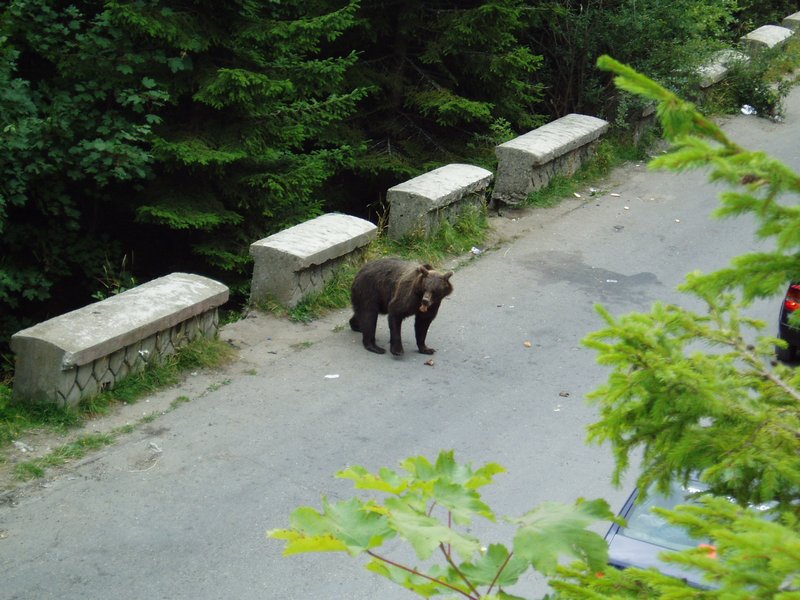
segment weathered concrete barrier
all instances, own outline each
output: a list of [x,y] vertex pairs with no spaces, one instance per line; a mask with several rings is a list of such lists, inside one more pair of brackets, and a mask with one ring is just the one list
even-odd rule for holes
[[731,49],[723,49],[714,53],[708,63],[702,66],[697,70],[700,77],[700,87],[704,89],[709,87],[724,79],[728,74],[731,68],[739,64],[743,64],[749,61],[749,57],[744,53]]
[[426,236],[436,231],[444,221],[454,222],[463,209],[468,206],[483,206],[487,199],[487,191],[494,175],[489,171],[480,167],[464,164],[448,164],[390,188],[387,192],[387,199],[390,204],[388,234],[393,239],[399,239],[409,234],[421,234]]
[[569,114],[496,147],[495,151],[498,161],[497,175],[492,196],[492,203],[519,204],[531,193],[546,186],[555,175],[569,176],[575,173],[584,161],[593,154],[599,138],[609,128],[609,123],[596,117],[578,114]]
[[634,144],[638,144],[642,137],[655,126],[657,119],[655,104],[647,104],[640,109],[633,111],[628,120],[629,131]]
[[255,260],[251,288],[251,303],[257,303],[270,297],[287,306],[294,306],[311,293],[322,290],[334,272],[346,260],[352,257],[377,236],[377,227],[368,221],[357,217],[335,213],[329,213],[294,226],[251,244],[250,253]]
[[795,32],[795,33],[800,32],[800,12],[797,12],[784,18],[781,24],[785,28],[789,29]]
[[787,42],[789,38],[793,35],[792,29],[774,25],[764,25],[740,38],[740,42],[745,49],[751,53],[760,51],[760,50],[773,48]]
[[13,335],[10,342],[16,358],[13,392],[15,397],[26,401],[54,403],[64,406],[75,406],[83,399],[113,387],[128,375],[139,371],[152,361],[159,361],[195,339],[216,337],[219,324],[218,307],[227,301],[230,292],[225,285],[201,276],[182,273],[173,273],[98,302],[38,324]]

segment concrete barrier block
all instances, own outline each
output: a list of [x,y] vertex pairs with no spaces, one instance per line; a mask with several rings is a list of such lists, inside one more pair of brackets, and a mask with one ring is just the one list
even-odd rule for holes
[[793,35],[793,31],[785,27],[770,25],[764,25],[740,38],[740,42],[747,51],[752,53],[765,49],[773,48],[784,43]]
[[592,152],[594,144],[609,127],[609,122],[595,117],[573,113],[556,120],[496,147],[495,152],[498,159],[497,175],[492,197],[493,201],[512,205],[522,202],[530,193],[547,185],[554,174],[566,176],[572,175]]
[[336,213],[329,213],[294,226],[251,244],[250,253],[254,260],[254,267],[251,288],[251,303],[257,303],[269,296],[288,306],[294,306],[311,293],[322,290],[336,268],[348,257],[365,246],[377,236],[377,227],[369,221],[353,216]]
[[156,343],[142,345],[142,340],[155,339],[159,335],[209,311],[214,311],[228,300],[229,290],[225,285],[202,276],[183,273],[174,273],[138,286],[122,293],[38,324],[12,335],[10,345],[16,356],[14,395],[21,399],[38,402],[51,402],[73,405],[89,395],[107,389],[153,357],[143,353]]
[[444,220],[453,222],[464,207],[468,205],[482,205],[485,201],[487,191],[494,175],[489,171],[480,167],[464,164],[448,164],[390,188],[387,192],[387,199],[390,205],[389,220],[389,236],[395,240],[412,233],[428,235],[436,231]]
[[783,27],[791,30],[796,33],[796,32],[800,31],[800,12],[797,12],[784,18],[782,22]]
[[734,65],[748,62],[749,58],[746,54],[732,49],[725,49],[715,52],[707,63],[699,67],[697,71],[701,79],[700,84],[700,88],[707,88],[722,80],[727,76],[730,69]]

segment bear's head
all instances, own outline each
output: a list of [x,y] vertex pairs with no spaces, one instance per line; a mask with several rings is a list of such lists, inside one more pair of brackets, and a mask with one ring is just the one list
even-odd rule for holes
[[453,291],[453,287],[449,280],[454,273],[450,271],[443,273],[435,270],[428,264],[418,266],[418,272],[415,284],[415,289],[421,296],[420,305],[418,310],[423,313],[427,312],[430,307],[438,305],[444,297],[448,296]]

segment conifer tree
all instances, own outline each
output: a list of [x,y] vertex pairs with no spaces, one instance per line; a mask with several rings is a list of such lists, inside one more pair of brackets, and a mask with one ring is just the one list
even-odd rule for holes
[[170,57],[152,75],[168,92],[172,101],[163,113],[164,126],[156,129],[152,147],[159,173],[135,207],[136,221],[156,225],[158,229],[187,232],[177,239],[189,244],[210,263],[223,270],[242,270],[248,260],[246,248],[255,240],[320,213],[324,206],[320,187],[340,165],[350,160],[353,149],[337,137],[335,125],[353,112],[365,90],[344,88],[343,78],[356,59],[355,51],[336,57],[320,52],[353,23],[356,5],[353,1],[334,11],[324,2],[295,1],[267,3],[247,1],[229,3],[197,2],[190,12],[181,3],[153,2],[145,10],[138,4],[110,3],[117,26],[132,32],[142,47],[155,43]]
[[[590,426],[589,440],[611,443],[616,461],[616,478],[629,467],[632,454],[641,453],[639,489],[665,489],[670,482],[699,474],[711,493],[696,507],[685,507],[663,514],[698,536],[715,540],[713,556],[702,548],[674,555],[669,560],[699,568],[714,589],[701,595],[710,598],[797,598],[800,591],[800,372],[774,360],[774,339],[763,333],[764,324],[745,317],[742,310],[756,298],[776,296],[800,276],[800,214],[793,198],[800,193],[800,175],[763,152],[745,150],[691,105],[625,65],[603,56],[599,66],[615,73],[619,87],[656,102],[665,137],[673,143],[673,151],[653,161],[650,166],[680,171],[695,168],[708,168],[712,180],[725,182],[731,189],[723,194],[716,216],[726,218],[749,214],[757,220],[757,238],[772,241],[773,250],[734,257],[730,267],[711,273],[690,272],[681,290],[702,300],[709,309],[702,315],[675,305],[655,304],[650,313],[635,313],[616,318],[600,308],[608,326],[588,336],[585,342],[612,371],[607,382],[589,397],[600,407],[600,420]],[[608,571],[602,579],[587,565],[562,571],[568,582],[554,585],[565,598],[672,598],[701,597],[682,582],[641,570]]]
[[404,0],[362,0],[355,27],[341,37],[342,48],[359,48],[360,60],[348,76],[352,86],[367,86],[373,91],[348,122],[353,138],[368,141],[367,150],[349,172],[351,179],[343,177],[350,193],[365,190],[356,205],[362,207],[375,203],[375,198],[392,185],[443,164],[454,162],[484,163],[490,168],[494,160],[494,146],[543,122],[535,107],[543,95],[543,83],[535,77],[541,60],[519,40],[535,14],[524,0],[482,0],[469,2]]
[[2,10],[0,22],[0,272],[0,339],[4,340],[21,326],[87,303],[91,293],[110,283],[116,292],[132,281],[130,271],[152,277],[179,269],[223,277],[235,288],[247,282],[248,244],[286,226],[319,214],[323,209],[322,185],[338,167],[350,161],[357,141],[345,141],[337,132],[337,124],[352,113],[366,91],[344,85],[344,75],[356,60],[356,52],[332,53],[327,49],[353,22],[357,3],[289,0],[280,2],[144,0],[140,2],[12,0]]

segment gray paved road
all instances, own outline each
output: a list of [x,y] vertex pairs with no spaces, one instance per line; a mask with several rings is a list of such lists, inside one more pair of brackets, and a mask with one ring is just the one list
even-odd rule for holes
[[[281,558],[281,544],[265,538],[265,530],[286,525],[291,509],[301,504],[319,505],[320,496],[347,497],[350,485],[331,476],[344,465],[393,466],[406,456],[453,448],[460,459],[477,463],[496,460],[509,470],[485,495],[500,514],[518,515],[542,501],[604,496],[618,507],[627,492],[610,487],[610,451],[584,445],[584,429],[595,414],[582,398],[604,380],[604,372],[579,340],[601,325],[592,304],[602,301],[614,314],[647,309],[654,300],[679,301],[674,289],[688,270],[720,268],[734,255],[755,247],[749,221],[709,221],[719,189],[704,183],[705,175],[648,173],[642,164],[617,171],[602,187],[620,195],[569,199],[555,209],[537,211],[507,225],[521,236],[461,268],[454,277],[455,293],[443,306],[428,339],[437,350],[434,367],[423,365],[427,358],[412,352],[399,360],[367,353],[345,325],[349,313],[336,313],[318,328],[294,330],[295,341],[314,340],[310,347],[282,345],[282,332],[263,325],[257,337],[240,331],[259,320],[241,323],[230,334],[247,339],[244,359],[226,385],[214,389],[125,438],[122,442],[20,494],[14,506],[0,506],[0,597],[11,599],[391,599],[413,597],[366,573],[357,562],[335,554]],[[767,149],[800,170],[800,92],[794,90],[785,124],[777,124],[741,115],[725,126],[743,145]],[[778,302],[754,306],[754,314],[773,322]],[[544,592],[545,585],[533,577],[518,593],[531,596]],[[509,530],[489,528],[495,539],[508,542]],[[412,326],[405,326],[406,348],[412,347]],[[387,342],[387,327],[382,322],[378,342]]]

